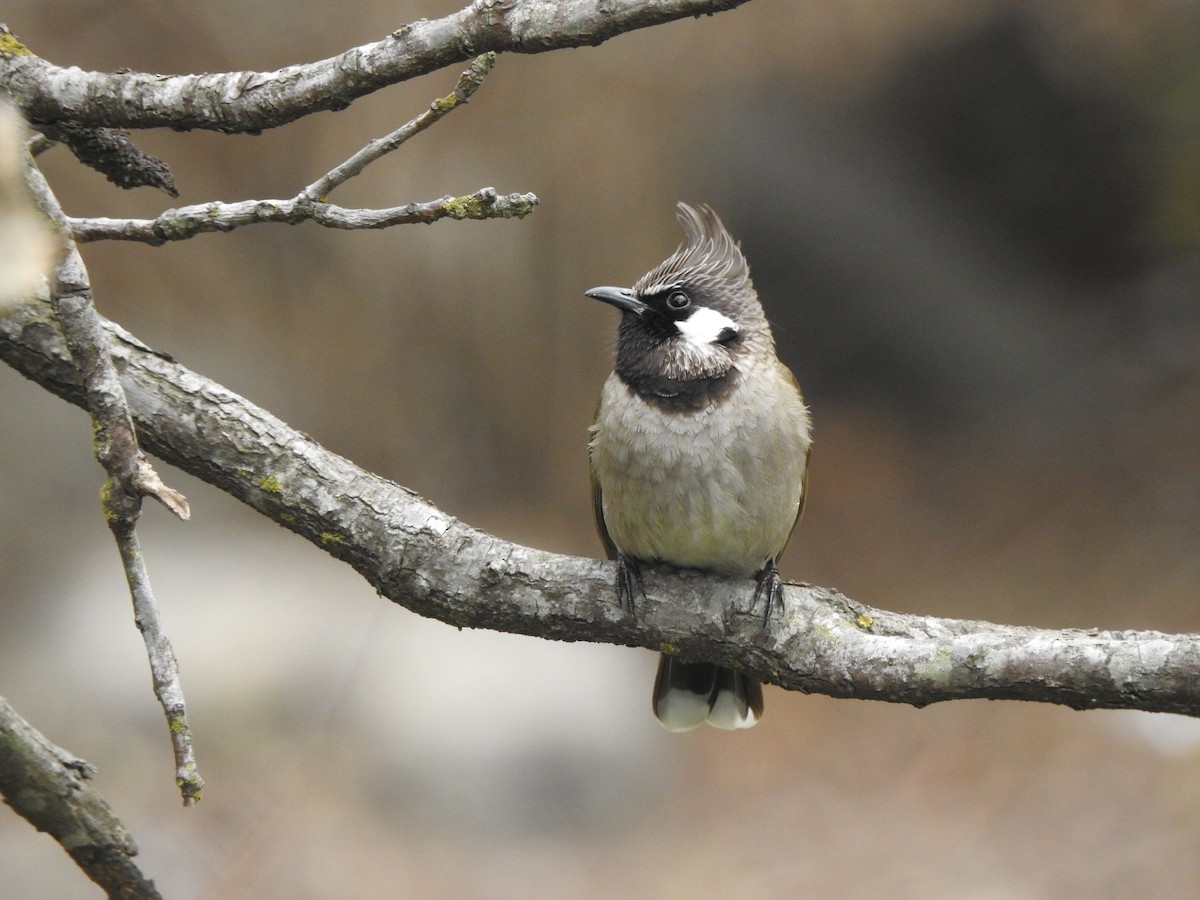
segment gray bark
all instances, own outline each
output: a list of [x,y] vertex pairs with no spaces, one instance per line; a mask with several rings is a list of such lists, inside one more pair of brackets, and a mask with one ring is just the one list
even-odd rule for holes
[[38,830],[49,834],[61,844],[85,873],[111,897],[132,900],[158,900],[161,896],[151,880],[146,879],[131,859],[138,851],[132,836],[88,781],[93,771],[91,765],[73,757],[47,740],[0,697],[0,794],[8,805]]
[[709,15],[741,5],[744,0],[477,0],[461,10],[439,19],[407,23],[379,41],[351,49],[337,56],[272,72],[240,72],[166,76],[148,73],[100,73],[56,66],[31,53],[13,37],[0,45],[0,84],[35,124],[68,121],[78,125],[112,128],[145,128],[206,129],[232,133],[255,132],[282,125],[317,111],[345,109],[354,100],[379,89],[491,51],[534,53],[601,43],[621,33],[689,17]]
[[[583,640],[649,648],[730,665],[791,690],[916,705],[966,698],[1017,699],[1055,703],[1077,708],[1126,708],[1200,715],[1200,636],[1138,631],[1051,630],[906,615],[868,607],[833,590],[809,585],[787,585],[784,612],[766,625],[750,609],[754,583],[648,566],[644,579],[648,598],[630,615],[615,603],[613,564],[558,555],[506,542],[456,520],[405,488],[355,466],[248,401],[150,349],[113,323],[105,323],[139,435],[146,449],[232,495],[357,569],[382,595],[416,612],[461,627],[477,627],[568,641]],[[77,406],[87,402],[56,324],[46,305],[32,302],[0,320],[0,359]]]

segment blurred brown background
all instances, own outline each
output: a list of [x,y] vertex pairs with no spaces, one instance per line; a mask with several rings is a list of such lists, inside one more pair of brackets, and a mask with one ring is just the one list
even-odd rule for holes
[[[628,284],[677,245],[674,200],[711,202],[742,241],[787,361],[802,380],[817,424],[811,499],[783,572],[889,609],[1046,626],[1200,630],[1200,11],[1189,3],[755,0],[737,11],[626,35],[598,48],[502,58],[472,103],[338,191],[337,203],[384,206],[492,186],[538,193],[542,206],[526,221],[440,224],[365,234],[265,225],[158,249],[112,244],[85,247],[100,309],[149,343],[257,402],[338,452],[419,491],[454,515],[513,540],[569,554],[599,555],[587,498],[586,429],[608,361],[615,315],[581,296],[593,284]],[[0,372],[3,527],[0,692],[52,739],[101,767],[96,783],[141,842],[143,868],[173,900],[280,897],[1187,897],[1200,895],[1200,726],[1183,718],[972,702],[917,710],[769,691],[767,717],[752,733],[665,735],[649,715],[650,653],[451,630],[378,600],[353,573],[204,484],[167,469],[194,506],[190,525],[151,508],[141,532],[191,704],[206,799],[184,811],[118,562],[94,499],[103,474],[90,457],[86,417],[7,370]],[[389,3],[178,3],[9,0],[5,20],[34,51],[61,65],[174,72],[268,69],[330,56],[416,18],[453,12],[462,1]],[[172,164],[186,203],[287,196],[453,87],[457,66],[258,137],[150,132],[137,141]],[[51,839],[0,815],[0,896],[69,898],[98,896]],[[66,209],[76,215],[152,215],[173,202],[148,191],[123,194],[57,148],[42,161]]]

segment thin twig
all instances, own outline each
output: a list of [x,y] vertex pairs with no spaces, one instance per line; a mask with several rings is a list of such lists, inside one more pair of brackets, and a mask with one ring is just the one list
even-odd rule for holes
[[50,302],[82,382],[93,421],[93,444],[95,455],[108,474],[102,493],[102,510],[118,546],[133,599],[135,619],[145,641],[155,692],[166,716],[174,750],[177,780],[186,807],[200,799],[203,782],[197,770],[175,656],[162,626],[136,536],[143,496],[153,496],[183,520],[191,515],[185,497],[162,482],[138,444],[126,397],[112,360],[108,334],[94,308],[87,270],[74,242],[67,235],[60,205],[32,159],[27,157],[26,177],[35,201],[47,218],[61,229],[64,237],[64,254],[51,280]]
[[76,241],[115,240],[136,241],[158,246],[168,242],[188,239],[201,233],[229,231],[245,225],[270,222],[294,224],[310,220],[325,227],[350,230],[387,228],[398,224],[429,223],[445,218],[472,219],[525,217],[539,202],[534,194],[499,195],[493,187],[482,188],[468,195],[381,209],[351,209],[327,203],[328,195],[381,157],[393,151],[470,99],[495,65],[495,53],[487,53],[477,57],[459,79],[453,93],[433,101],[427,109],[386,136],[375,140],[287,200],[250,200],[228,203],[218,201],[168,210],[153,219],[68,218],[66,222]]
[[131,517],[121,512],[129,502],[129,498],[119,496],[110,479],[102,492],[102,503],[118,546],[132,597],[136,623],[146,645],[154,690],[166,716],[176,765],[176,784],[180,788],[185,806],[190,806],[199,801],[204,783],[197,770],[192,739],[176,660],[170,640],[163,630],[161,619],[135,529],[136,514]]
[[38,830],[49,834],[58,841],[91,880],[104,889],[109,896],[131,900],[160,900],[161,894],[132,860],[138,850],[133,838],[102,797],[88,782],[95,768],[54,745],[22,718],[4,699],[0,696],[0,793],[8,805]]
[[402,224],[427,224],[443,219],[524,218],[538,203],[538,198],[532,193],[500,195],[489,186],[466,195],[384,209],[352,209],[314,201],[302,196],[288,200],[251,200],[228,203],[218,201],[167,210],[154,219],[72,218],[65,220],[79,243],[103,240],[135,241],[157,246],[170,242],[189,239],[201,233],[224,232],[243,226],[270,222],[290,224],[312,221],[325,227],[348,230],[379,229]]
[[451,111],[469,100],[495,65],[496,53],[490,52],[478,56],[461,76],[453,92],[432,102],[429,108],[386,136],[373,141],[302,191],[300,195],[314,201],[323,201],[336,188],[360,173],[373,162],[396,149],[412,137],[431,126]]

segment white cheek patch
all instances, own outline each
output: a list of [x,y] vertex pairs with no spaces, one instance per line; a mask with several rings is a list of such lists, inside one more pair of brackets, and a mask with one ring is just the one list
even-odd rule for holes
[[688,342],[699,347],[707,347],[723,338],[727,339],[738,332],[739,328],[730,318],[715,310],[705,307],[699,307],[686,319],[675,322],[676,327]]

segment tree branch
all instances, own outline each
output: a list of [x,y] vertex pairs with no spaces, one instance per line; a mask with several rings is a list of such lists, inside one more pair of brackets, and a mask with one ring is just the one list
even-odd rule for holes
[[315,111],[344,109],[354,100],[382,88],[488,52],[537,53],[561,48],[597,45],[619,34],[687,17],[709,15],[741,5],[747,0],[476,0],[461,10],[437,20],[421,20],[401,27],[378,42],[357,47],[328,59],[273,71],[167,76],[145,73],[98,73],[56,66],[34,55],[9,32],[0,41],[0,89],[10,94],[33,124],[51,124],[65,121],[92,127],[204,129],[233,133],[257,132],[285,124]]
[[133,900],[160,900],[160,893],[132,861],[138,850],[132,836],[112,812],[105,800],[88,783],[94,768],[49,742],[0,697],[0,792],[6,803],[38,830],[49,834],[57,840],[93,882],[105,889],[109,897]]
[[322,201],[336,188],[362,172],[368,165],[396,149],[412,137],[428,128],[453,110],[467,103],[494,67],[496,55],[490,52],[478,56],[461,76],[453,92],[432,102],[429,108],[388,135],[372,142],[302,191],[300,195],[312,201]]
[[51,280],[49,302],[83,390],[83,400],[93,419],[93,445],[95,456],[109,475],[100,494],[104,516],[116,541],[131,592],[136,622],[147,650],[155,693],[166,715],[176,763],[176,779],[186,807],[194,804],[201,796],[203,782],[196,765],[178,668],[171,644],[164,631],[136,533],[143,496],[152,496],[185,521],[191,515],[185,496],[164,484],[139,446],[127,400],[110,351],[110,334],[93,306],[89,276],[75,244],[66,233],[62,210],[40,171],[27,156],[26,178],[34,198],[45,217],[64,233],[64,254]]
[[[1076,708],[1129,708],[1200,716],[1200,636],[1130,631],[1047,630],[905,615],[867,607],[826,588],[788,584],[783,614],[766,625],[750,611],[754,583],[653,567],[644,571],[648,600],[631,616],[613,601],[613,564],[552,554],[512,544],[463,524],[404,488],[357,467],[237,395],[154,352],[112,323],[106,323],[139,432],[150,451],[216,486],[353,566],[384,596],[419,613],[462,627],[478,627],[569,641],[584,640],[644,647],[735,666],[786,689],[917,705],[964,698],[1019,699],[1061,704]],[[59,332],[44,305],[33,303],[0,320],[0,358],[50,390],[81,406],[85,402]]]
[[168,210],[153,219],[67,218],[66,222],[76,240],[82,243],[100,240],[136,241],[156,246],[172,241],[186,240],[202,233],[230,231],[242,226],[270,222],[291,224],[312,221],[325,227],[349,230],[379,229],[404,224],[428,224],[444,219],[522,218],[531,213],[539,200],[533,193],[500,195],[493,187],[484,187],[470,194],[385,209],[353,209],[310,200],[302,195],[288,200],[251,200],[229,203],[216,201]]
[[429,108],[386,136],[372,142],[287,200],[252,200],[230,203],[216,201],[168,210],[153,219],[70,218],[64,219],[76,241],[85,242],[103,239],[137,241],[156,246],[172,241],[189,239],[201,233],[230,231],[245,225],[272,222],[292,224],[311,220],[326,227],[351,230],[383,228],[401,224],[430,223],[443,218],[472,219],[525,217],[539,202],[534,194],[500,195],[490,186],[468,195],[384,209],[350,209],[327,203],[327,194],[362,172],[368,165],[394,150],[456,108],[468,102],[495,64],[495,53],[478,56],[460,78],[453,92],[432,102]]

